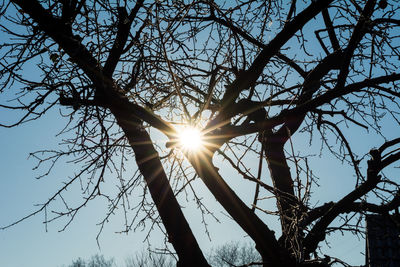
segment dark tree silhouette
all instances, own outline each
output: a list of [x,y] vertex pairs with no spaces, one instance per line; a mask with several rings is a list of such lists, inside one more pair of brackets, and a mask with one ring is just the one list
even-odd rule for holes
[[[176,265],[175,259],[170,255],[148,251],[142,251],[126,258],[123,266],[115,264],[113,259],[106,260],[103,255],[94,255],[88,261],[81,258],[73,261],[68,267],[171,267]],[[207,259],[212,266],[219,267],[244,266],[247,264],[251,264],[255,266],[261,266],[261,261],[260,256],[254,248],[252,244],[248,243],[231,242],[215,248],[208,252]]]
[[72,264],[68,265],[68,267],[116,267],[116,266],[113,259],[105,259],[104,256],[100,255],[95,255],[90,258],[90,259],[85,261],[85,260],[81,258],[77,258],[79,259],[73,261]]
[[[400,157],[398,131],[400,106],[399,73],[399,1],[335,1],[331,0],[299,1],[177,1],[31,0],[10,0],[1,3],[1,28],[4,34],[1,46],[1,93],[14,100],[1,103],[1,108],[13,110],[21,118],[9,124],[2,122],[2,127],[12,127],[37,119],[50,109],[61,107],[62,114],[71,119],[63,132],[67,137],[61,150],[47,150],[34,153],[39,163],[50,162],[51,167],[65,157],[81,164],[81,170],[72,177],[36,211],[21,220],[46,210],[56,200],[64,202],[63,194],[72,184],[82,182],[84,196],[80,204],[56,212],[48,221],[67,216],[73,219],[78,211],[94,198],[105,197],[110,203],[104,224],[118,206],[127,211],[132,190],[140,188],[140,179],[146,183],[143,200],[136,210],[145,210],[152,221],[158,223],[146,196],[148,190],[167,235],[179,259],[178,266],[208,266],[177,200],[177,196],[185,190],[194,195],[201,211],[208,213],[190,182],[198,176],[231,217],[255,243],[265,266],[327,266],[333,258],[318,255],[318,245],[333,231],[349,231],[358,235],[363,229],[359,219],[366,213],[391,213],[400,206],[399,185],[393,168]],[[330,160],[332,155],[355,170],[345,178],[337,177],[337,183],[354,178],[354,188],[339,198],[320,205],[311,193],[317,191],[315,173],[310,169],[312,158],[306,158],[307,150],[297,154],[293,147],[296,142],[322,143],[321,156]],[[220,173],[216,163],[218,159],[256,187],[255,194],[248,199],[241,199]],[[198,126],[205,144],[200,151],[184,150],[177,137],[181,129],[178,124]],[[258,216],[270,212],[261,199],[276,198],[276,217],[281,222],[281,237],[276,237],[268,221]],[[104,193],[102,181],[110,175],[120,183],[119,191],[113,194]],[[139,172],[126,177],[126,164],[135,158]],[[361,137],[365,144],[363,149],[354,149],[353,142]],[[246,167],[246,160],[259,161],[259,168],[252,169]],[[163,144],[155,142],[155,131],[169,140]],[[309,133],[309,140],[295,139],[302,133]],[[329,173],[340,167],[337,162],[331,162]],[[132,228],[134,221],[126,221],[126,232]],[[34,67],[38,74],[33,77],[28,72]],[[266,163],[270,172],[264,173]],[[348,137],[357,132],[357,137]]]

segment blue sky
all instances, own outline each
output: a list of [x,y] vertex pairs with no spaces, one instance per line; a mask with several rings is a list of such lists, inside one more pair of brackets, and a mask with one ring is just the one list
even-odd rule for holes
[[[58,232],[63,228],[65,221],[50,223],[47,227],[43,224],[44,214],[42,213],[5,230],[0,230],[0,265],[7,267],[20,267],[35,266],[50,267],[66,265],[78,257],[88,258],[96,253],[103,254],[108,258],[114,257],[119,264],[128,256],[147,248],[145,239],[149,229],[140,229],[127,235],[115,233],[123,229],[123,214],[116,214],[106,226],[99,239],[101,251],[97,245],[96,238],[99,228],[96,224],[101,220],[105,209],[105,203],[101,201],[93,201],[88,204],[64,231]],[[62,140],[62,136],[56,136],[67,122],[58,115],[61,107],[57,106],[42,118],[11,129],[0,128],[0,213],[0,227],[9,224],[25,216],[35,210],[35,204],[42,203],[48,199],[74,171],[73,166],[65,164],[58,165],[50,175],[39,180],[35,179],[41,172],[33,169],[36,163],[33,158],[28,158],[30,152],[57,147]],[[316,192],[315,205],[332,200],[337,200],[354,187],[353,170],[330,156],[319,157],[319,136],[315,136],[313,145],[309,146],[307,135],[298,134],[293,140],[296,153],[312,155],[310,165],[314,172],[321,178],[319,182],[322,187],[312,189]],[[211,240],[207,237],[198,211],[194,205],[182,201],[184,212],[202,248],[206,253],[210,248],[235,240],[246,240],[244,232],[231,221],[198,179],[194,185],[204,198],[205,203],[213,210],[222,223],[217,223],[209,216],[208,221]],[[364,251],[365,243],[347,235],[343,237],[339,235],[329,239],[333,248],[333,255],[348,261],[352,264],[362,265],[365,257],[359,253]],[[345,131],[346,136],[353,139],[352,145],[354,150],[366,155],[370,148],[383,144],[383,140],[373,133],[362,129]],[[243,199],[254,193],[254,185],[245,182],[222,167],[228,163],[218,162],[222,174]],[[164,238],[159,229],[155,229],[149,238],[152,248],[162,248]],[[18,114],[0,110],[1,121],[15,121]],[[263,216],[266,223],[279,233],[279,225],[269,217]],[[249,166],[254,168],[254,162],[248,161]],[[392,125],[388,123],[385,127],[390,130]],[[133,201],[141,201],[139,197]]]
[[[114,233],[121,230],[123,221],[120,215],[113,216],[99,238],[101,251],[97,246],[96,238],[99,228],[96,224],[101,220],[104,203],[96,202],[89,204],[77,217],[75,221],[63,232],[57,232],[64,227],[62,223],[49,223],[47,231],[43,223],[44,213],[40,214],[8,229],[0,231],[0,265],[8,267],[41,266],[59,266],[66,264],[79,257],[87,258],[96,253],[103,254],[107,257],[115,257],[118,262],[122,262],[125,257],[148,248],[144,242],[148,229],[126,235]],[[38,180],[34,177],[39,173],[32,170],[35,165],[35,161],[27,158],[30,152],[41,149],[55,146],[61,140],[54,137],[63,126],[63,122],[59,119],[56,109],[41,120],[11,129],[0,128],[0,158],[1,156],[0,167],[2,171],[0,183],[0,209],[2,214],[0,224],[4,226],[26,215],[35,209],[34,204],[44,202],[60,186],[61,182],[70,171],[62,166],[49,176]],[[202,246],[206,250],[212,246],[222,244],[226,241],[242,239],[243,234],[238,227],[227,223],[212,226],[212,242],[207,238],[196,214],[191,215],[190,209],[185,209]],[[153,248],[162,248],[163,237],[157,229],[151,235],[150,240]],[[224,216],[218,216],[224,221]]]
[[[123,230],[123,214],[114,215],[106,226],[99,238],[99,248],[96,238],[100,228],[97,224],[103,219],[106,203],[101,201],[91,201],[87,206],[79,212],[75,220],[62,232],[66,220],[57,221],[44,225],[45,216],[43,212],[20,223],[4,230],[0,230],[0,266],[15,267],[35,266],[50,267],[66,265],[79,257],[88,258],[96,253],[103,254],[108,258],[114,257],[118,263],[122,264],[125,258],[147,249],[149,241],[152,249],[163,248],[164,237],[160,230],[156,228],[151,231],[150,238],[146,239],[148,233],[150,229],[146,226],[128,234],[115,233]],[[56,106],[40,119],[26,123],[15,128],[0,128],[0,210],[2,214],[0,218],[0,228],[24,217],[37,209],[35,205],[43,203],[60,188],[63,184],[74,172],[74,166],[70,164],[60,164],[47,176],[40,179],[35,178],[42,174],[44,169],[34,170],[37,161],[28,155],[32,152],[45,149],[57,149],[59,144],[65,136],[57,136],[67,123],[67,119],[60,117],[60,111],[65,112],[65,108]],[[233,240],[244,240],[244,233],[223,214],[212,196],[208,194],[206,198],[217,214],[222,223],[218,224],[213,223],[213,227],[209,229],[211,236],[211,241],[204,231],[204,226],[200,223],[201,219],[194,206],[184,209],[201,246],[206,253],[211,247],[220,245]],[[20,113],[0,109],[1,123],[8,124],[18,121]],[[40,76],[33,64],[25,70],[24,75],[33,79]],[[13,87],[10,91],[2,94],[2,102],[12,98]],[[82,199],[78,191],[69,190],[70,195],[76,194],[76,199]],[[198,188],[203,187],[203,192],[207,192],[202,184],[198,183]],[[7,38],[0,32],[3,41]],[[131,200],[138,202],[141,198]]]
[[[143,243],[148,230],[133,232],[127,235],[115,233],[121,230],[123,221],[120,214],[113,217],[99,237],[101,251],[97,246],[96,238],[99,228],[96,224],[102,219],[101,215],[105,205],[99,201],[95,201],[82,210],[70,226],[64,232],[58,232],[64,225],[57,222],[48,224],[47,231],[43,223],[44,217],[43,213],[0,232],[0,260],[2,266],[11,267],[40,266],[47,267],[67,264],[79,257],[87,258],[96,253],[104,254],[107,258],[114,257],[120,264],[128,256],[147,248],[147,244]],[[43,203],[59,187],[61,183],[72,170],[60,164],[50,176],[38,180],[34,178],[40,173],[32,169],[36,163],[32,158],[28,158],[30,152],[46,148],[56,147],[62,138],[54,136],[64,127],[64,121],[59,118],[57,107],[44,117],[36,121],[11,129],[0,128],[0,152],[2,173],[0,183],[0,204],[1,216],[0,225],[9,224],[35,210],[34,204]],[[221,211],[213,196],[209,194],[202,183],[198,181],[194,185],[198,191],[203,192],[206,204],[215,211],[222,223],[216,223],[212,218],[208,218],[211,242],[208,238],[200,221],[200,216],[195,207],[182,202],[185,207],[184,211],[201,246],[206,251],[213,247],[235,240],[247,240],[243,231],[229,220]],[[334,168],[329,160],[314,156],[316,172],[332,176],[321,179],[322,200],[320,204],[328,200],[337,198],[351,188],[353,182],[351,169],[340,165],[336,162]],[[362,264],[363,256],[358,253],[364,249],[364,242],[343,242],[343,236],[339,239],[333,238],[332,243],[336,256],[347,258],[355,264]],[[233,186],[243,198],[252,192],[254,185],[246,183],[234,182]],[[162,248],[163,236],[157,228],[150,237],[152,248]],[[305,138],[295,141],[295,146],[299,151],[308,146]],[[224,175],[230,183],[237,176],[226,174]],[[273,227],[278,232],[279,226],[274,222]],[[273,220],[266,218],[267,223]],[[311,154],[311,150],[307,147],[307,151]],[[350,237],[344,238],[351,241]],[[346,185],[343,181],[349,181]],[[243,188],[249,189],[243,192]],[[324,171],[325,167],[329,172]]]

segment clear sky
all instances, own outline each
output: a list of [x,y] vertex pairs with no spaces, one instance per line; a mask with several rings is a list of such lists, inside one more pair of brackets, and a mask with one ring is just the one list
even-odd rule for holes
[[[47,229],[43,223],[44,213],[40,214],[8,229],[0,231],[0,266],[10,267],[39,266],[45,267],[58,266],[66,264],[79,257],[88,258],[92,255],[98,253],[103,254],[107,257],[114,257],[119,263],[128,256],[147,248],[147,244],[143,243],[148,230],[141,231],[140,229],[127,235],[114,233],[122,230],[123,217],[119,215],[114,216],[99,238],[101,251],[97,246],[96,238],[99,228],[96,224],[102,219],[104,204],[99,202],[90,204],[82,211],[65,231],[58,232],[64,225],[60,223],[49,223]],[[39,172],[32,170],[36,163],[32,158],[28,159],[29,152],[56,146],[60,139],[55,137],[58,131],[63,128],[63,123],[60,119],[56,109],[41,120],[12,129],[0,128],[0,167],[1,171],[0,190],[0,208],[1,214],[0,225],[9,224],[35,210],[34,204],[43,203],[60,185],[65,176],[72,172],[62,166],[56,169],[50,176],[38,180],[34,178]],[[223,244],[225,241],[242,240],[244,235],[238,227],[228,223],[214,224],[210,229],[212,240],[208,240],[199,221],[200,217],[188,208],[184,210],[187,214],[202,247],[206,250],[212,246]],[[151,236],[152,248],[162,248],[163,237],[156,228]],[[225,215],[218,214],[218,217],[223,221],[227,221]],[[209,203],[214,203],[214,199],[208,195]],[[136,201],[141,201],[138,197]],[[214,221],[210,219],[210,224]]]
[[[0,265],[7,267],[18,267],[39,266],[46,267],[59,266],[66,264],[79,257],[88,258],[96,253],[103,254],[108,258],[114,257],[118,263],[122,263],[125,258],[143,250],[147,249],[146,236],[149,229],[140,229],[127,235],[115,232],[123,230],[123,218],[120,214],[114,215],[99,237],[100,249],[97,244],[96,237],[99,230],[98,224],[103,217],[104,205],[101,201],[95,201],[82,210],[65,231],[59,232],[65,225],[61,222],[50,223],[46,226],[42,223],[45,215],[42,213],[5,230],[0,231]],[[59,118],[59,106],[40,119],[11,129],[0,128],[0,167],[1,171],[0,190],[0,225],[4,226],[21,218],[35,210],[35,204],[43,203],[57,190],[62,183],[71,173],[70,165],[57,167],[49,176],[39,179],[35,179],[41,172],[33,169],[37,163],[28,153],[47,148],[56,148],[61,139],[57,134],[64,126],[65,121]],[[195,182],[196,189],[204,193],[205,201],[220,219],[220,223],[216,223],[212,218],[208,218],[211,241],[205,233],[204,226],[200,223],[201,218],[195,207],[186,205],[184,211],[201,246],[206,253],[210,248],[232,241],[242,241],[247,240],[244,233],[239,227],[232,223],[215,203],[214,197],[207,193],[201,182]],[[157,228],[152,233],[150,238],[151,248],[163,248],[163,236]],[[2,112],[2,116],[16,117],[12,113]],[[139,196],[135,201],[140,201]]]
[[[57,221],[44,225],[45,216],[43,212],[5,230],[0,230],[0,267],[22,267],[35,266],[50,267],[67,265],[79,257],[87,258],[95,254],[102,254],[109,258],[114,257],[117,263],[122,264],[125,258],[147,249],[150,241],[152,249],[163,248],[164,237],[160,230],[156,228],[151,231],[150,238],[146,238],[149,232],[151,223],[128,234],[117,233],[124,229],[122,213],[112,216],[110,221],[103,230],[99,238],[99,248],[96,238],[100,228],[98,224],[103,218],[107,203],[100,201],[90,201],[87,207],[81,209],[73,222],[63,231],[66,220]],[[34,169],[38,161],[28,156],[32,152],[45,149],[57,149],[59,144],[65,136],[56,136],[65,126],[68,121],[60,116],[60,112],[65,112],[65,108],[58,106],[52,109],[43,117],[35,121],[24,124],[15,128],[0,128],[0,228],[24,217],[37,209],[35,205],[43,203],[51,197],[75,171],[74,166],[70,164],[58,164],[49,175],[40,179],[35,179],[46,169]],[[215,200],[205,189],[202,183],[196,182],[198,190],[204,192],[205,201],[218,217],[221,223],[216,223],[212,218],[208,218],[208,222],[213,225],[208,230],[210,234],[210,239],[206,234],[196,207],[180,202],[187,207],[183,210],[201,246],[205,253],[212,247],[218,246],[230,241],[245,240],[243,231],[235,224],[231,223],[225,214],[221,213],[220,207]],[[19,119],[19,113],[0,109],[1,123],[12,123]],[[34,79],[40,75],[33,64],[24,74],[28,78]],[[3,101],[13,98],[12,91],[1,96]],[[78,191],[68,190],[71,195],[76,194],[76,199],[82,199]],[[0,30],[0,40],[8,39]],[[142,200],[138,197],[131,202],[136,203]],[[135,164],[132,163],[131,170],[135,172]]]
[[[115,233],[123,229],[123,214],[116,214],[106,226],[99,239],[100,249],[97,244],[96,237],[99,230],[98,224],[104,215],[105,203],[100,201],[94,201],[84,208],[64,231],[60,232],[66,221],[43,224],[45,214],[41,213],[5,230],[0,230],[0,267],[29,267],[33,266],[52,267],[66,265],[79,257],[87,258],[97,253],[109,258],[114,257],[120,265],[125,258],[147,248],[145,241],[149,228],[139,229],[126,235]],[[32,157],[28,157],[30,152],[45,149],[55,149],[62,140],[62,136],[56,136],[64,126],[66,122],[59,114],[61,107],[57,105],[41,119],[10,129],[0,128],[0,227],[7,225],[25,216],[36,209],[35,205],[46,201],[74,171],[72,164],[59,164],[50,175],[41,179],[34,179],[42,172],[33,169],[37,163]],[[317,138],[311,147],[308,142],[307,136],[299,134],[293,140],[296,152],[312,155],[311,167],[320,178],[320,189],[314,188],[319,205],[331,200],[337,200],[354,187],[353,169],[330,157],[319,157],[320,142]],[[217,223],[212,217],[207,217],[211,240],[208,237],[201,222],[200,214],[194,205],[182,201],[184,212],[202,248],[206,252],[211,248],[232,241],[247,240],[244,233],[236,224],[232,223],[216,202],[214,197],[208,193],[201,182],[197,181],[194,185],[202,195],[209,208],[217,215],[221,222]],[[359,241],[346,235],[342,238],[340,234],[329,239],[333,248],[333,255],[356,265],[364,264],[364,256],[359,253],[364,251],[365,245],[363,240]],[[371,138],[375,133],[362,130],[344,132],[352,141],[353,150],[366,154],[371,147],[382,145],[383,139],[375,136]],[[254,185],[244,182],[238,177],[227,172],[223,167],[225,163],[219,163],[220,170],[240,196],[245,198],[254,192]],[[152,248],[162,248],[164,237],[156,228],[149,238]],[[17,114],[0,110],[1,121],[15,121]],[[279,233],[279,224],[267,217],[263,217],[267,224]],[[249,166],[253,166],[255,162],[248,162]],[[133,201],[141,201],[138,196]],[[0,39],[4,39],[0,32]],[[387,125],[389,130],[392,125]]]
[[[100,250],[97,245],[96,238],[99,228],[96,224],[101,220],[104,209],[104,203],[96,202],[90,204],[80,212],[73,222],[65,231],[58,232],[63,227],[62,223],[49,223],[47,229],[43,223],[44,213],[40,214],[8,229],[0,231],[0,266],[12,267],[39,266],[46,267],[66,265],[78,257],[88,258],[95,253],[103,254],[108,258],[114,257],[120,264],[128,256],[147,248],[147,244],[143,243],[148,229],[142,231],[138,230],[127,235],[114,233],[122,229],[123,218],[120,214],[113,217],[100,236]],[[52,174],[39,180],[34,178],[41,172],[32,169],[35,165],[35,160],[28,157],[30,152],[48,148],[55,148],[62,138],[54,136],[64,127],[64,122],[60,118],[57,107],[40,120],[28,123],[16,128],[8,129],[0,128],[0,169],[2,170],[0,184],[0,208],[1,214],[0,225],[8,224],[26,215],[35,209],[34,204],[43,203],[59,187],[61,183],[71,172],[70,167],[59,166]],[[230,222],[215,202],[214,197],[209,194],[205,194],[205,201],[216,213],[222,223],[216,223],[212,218],[208,218],[211,242],[208,238],[200,221],[200,215],[196,211],[195,207],[185,204],[184,211],[201,246],[206,251],[213,247],[235,240],[246,240],[244,232],[238,227]],[[354,181],[351,170],[336,162],[314,156],[315,172],[325,173],[324,179],[320,179],[322,200],[319,204],[331,199],[336,199],[350,189]],[[358,253],[364,250],[364,242],[345,242],[342,236],[340,239],[332,238],[332,243],[336,256],[346,258],[354,264],[363,264],[363,256]],[[252,192],[254,186],[246,183],[234,183],[234,188],[239,189],[239,194],[243,197]],[[162,248],[163,238],[157,228],[151,236],[152,248]],[[305,138],[294,144],[298,150],[307,149],[312,154],[318,154],[317,148],[314,152],[308,148],[308,144]],[[204,187],[201,182],[196,182],[196,188],[205,193]],[[279,231],[275,221],[273,225],[276,231]],[[10,112],[6,116],[13,116]],[[223,177],[236,177],[227,175]],[[352,238],[344,238],[348,241]]]

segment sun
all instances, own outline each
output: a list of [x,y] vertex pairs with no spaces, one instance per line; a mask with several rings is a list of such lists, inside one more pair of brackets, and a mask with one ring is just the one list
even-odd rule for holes
[[198,128],[191,126],[187,126],[180,130],[178,137],[178,141],[183,150],[194,152],[199,151],[203,146],[203,137],[201,132]]

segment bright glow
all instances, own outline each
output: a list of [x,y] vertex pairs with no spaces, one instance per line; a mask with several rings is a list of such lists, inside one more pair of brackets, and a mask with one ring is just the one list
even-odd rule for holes
[[199,129],[198,129],[194,127],[186,127],[180,132],[179,137],[179,142],[183,149],[191,151],[196,151],[200,149],[203,145],[202,135]]

